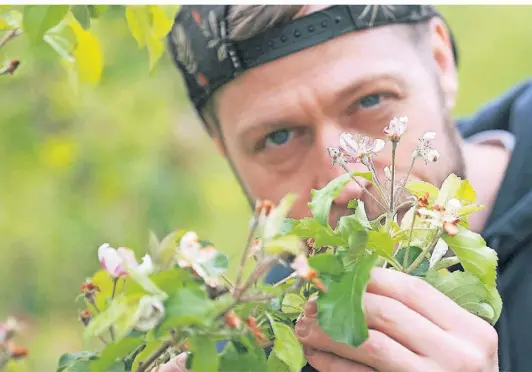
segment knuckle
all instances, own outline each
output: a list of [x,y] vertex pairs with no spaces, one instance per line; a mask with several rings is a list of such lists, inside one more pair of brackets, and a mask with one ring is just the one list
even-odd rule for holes
[[369,338],[363,343],[361,347],[366,355],[366,357],[370,360],[372,365],[379,365],[382,360],[390,356],[386,349],[386,343],[382,342],[383,334],[377,331],[372,331],[371,329]]
[[464,347],[460,349],[455,357],[456,369],[454,369],[458,371],[469,372],[484,372],[487,364],[487,358],[475,349],[468,347]]
[[385,329],[389,329],[396,326],[396,320],[394,314],[393,308],[395,300],[383,297],[378,298],[374,296],[370,301],[370,315],[375,323],[378,324]]

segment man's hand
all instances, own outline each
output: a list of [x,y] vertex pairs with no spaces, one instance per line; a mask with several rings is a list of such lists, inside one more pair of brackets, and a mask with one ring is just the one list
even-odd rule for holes
[[190,372],[186,368],[186,363],[187,355],[186,353],[182,353],[178,355],[178,356],[166,363],[153,368],[150,372]]
[[322,372],[364,371],[395,372],[498,372],[498,337],[494,328],[485,321],[463,309],[446,296],[421,279],[399,272],[375,267],[371,274],[371,279],[364,297],[366,318],[369,329],[369,339],[358,348],[334,342],[319,326],[317,318],[317,307],[315,302],[311,301],[306,305],[304,317],[296,324],[296,333],[303,344],[308,362],[315,368]]

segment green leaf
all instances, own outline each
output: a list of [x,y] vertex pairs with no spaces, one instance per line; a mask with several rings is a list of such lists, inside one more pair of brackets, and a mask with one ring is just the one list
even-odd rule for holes
[[79,23],[85,30],[89,29],[91,24],[90,13],[89,9],[87,5],[72,5],[71,7],[71,11],[74,16]]
[[496,277],[497,255],[495,251],[487,246],[481,235],[470,231],[458,225],[459,232],[456,236],[450,236],[445,234],[443,238],[448,245],[459,259],[464,269],[474,275],[480,278],[480,280],[490,287],[495,287]]
[[234,342],[229,342],[224,349],[220,356],[220,361],[219,372],[267,372],[267,363],[264,350],[256,345],[253,341],[246,342],[246,347],[236,347]]
[[406,189],[412,194],[418,198],[424,197],[425,193],[429,192],[429,200],[430,204],[433,204],[437,197],[440,192],[438,188],[431,184],[427,182],[421,181],[409,181],[406,185]]
[[226,272],[229,265],[229,261],[226,255],[220,252],[216,252],[216,255],[210,260],[206,262],[201,264],[201,266],[206,272],[210,277],[218,277],[222,275]]
[[393,262],[397,266],[401,266],[400,262],[394,256],[394,242],[390,236],[388,232],[383,232],[369,231],[368,234],[367,243],[366,247],[380,256],[385,258],[389,262]]
[[111,326],[113,326],[114,331],[117,342],[127,335],[131,331],[138,319],[137,310],[140,296],[136,295],[129,296],[119,295],[112,302],[106,311],[104,311],[93,318],[85,329],[84,334],[85,337],[98,336],[103,334],[108,331]]
[[157,349],[162,345],[162,341],[151,341],[146,344],[146,345],[142,351],[136,356],[132,365],[131,371],[136,371],[140,363],[144,361]]
[[359,200],[355,199],[350,201],[349,200],[348,207],[350,209],[354,209],[355,211],[354,215],[357,220],[365,229],[369,230],[371,229],[371,225],[366,214],[364,201]]
[[[108,371],[113,365],[122,360],[132,352],[139,346],[144,343],[141,338],[134,338],[126,337],[116,343],[107,344],[102,353],[99,359],[90,362],[90,368],[91,372],[95,372]],[[123,361],[122,364],[123,367]]]
[[69,10],[69,5],[26,5],[23,9],[23,29],[32,43],[35,43],[42,40],[45,33],[48,30],[61,22],[67,14]]
[[495,287],[488,288],[475,276],[470,273],[457,271],[445,274],[430,270],[426,275],[425,280],[454,301],[460,306],[474,314],[486,320],[492,324],[495,324],[499,317],[502,309],[502,302],[498,293]]
[[91,32],[83,29],[78,22],[75,20],[69,23],[75,35],[77,43],[73,55],[76,61],[77,73],[81,82],[94,85],[99,82],[103,68],[103,57],[99,42]]
[[295,235],[283,235],[268,241],[264,245],[264,249],[267,254],[272,255],[279,255],[286,252],[291,254],[296,255],[302,252],[303,248],[301,240]]
[[90,367],[89,360],[78,360],[73,363],[73,364],[68,366],[64,369],[61,371],[66,372],[88,372],[90,371]]
[[438,205],[445,206],[447,202],[451,199],[455,198],[462,184],[462,180],[454,174],[450,174],[443,183],[438,194],[438,196],[435,201],[434,204]]
[[109,5],[88,5],[88,8],[91,18],[97,18],[104,14],[108,9],[109,7]]
[[357,347],[361,345],[368,337],[368,328],[365,319],[365,314],[363,306],[363,296],[370,278],[370,273],[376,262],[378,257],[376,253],[362,258],[355,263],[351,271],[345,273],[338,281],[328,279],[325,283],[328,289],[327,293],[320,293],[317,302],[319,323],[322,329],[335,341]]
[[305,298],[298,294],[292,293],[287,293],[284,297],[282,301],[281,307],[281,311],[286,314],[301,313],[306,302]]
[[45,42],[53,48],[59,55],[63,60],[68,61],[75,61],[75,60],[72,54],[75,49],[76,43],[76,37],[71,28],[66,25],[62,23],[55,27],[47,31],[43,38]]
[[279,232],[283,224],[284,220],[298,197],[294,194],[287,194],[280,202],[278,206],[271,211],[264,224],[262,238],[266,240],[270,239],[276,236]]
[[460,187],[457,192],[456,197],[459,201],[464,202],[475,203],[476,201],[476,193],[474,189],[468,180],[464,180],[463,182],[462,180]]
[[97,358],[98,354],[94,352],[86,351],[82,351],[80,352],[63,354],[60,358],[58,363],[57,372],[61,372],[66,370],[70,366],[74,365],[78,360],[87,361]]
[[192,372],[218,372],[219,360],[215,341],[208,337],[203,335],[197,335],[192,337],[188,340],[190,345],[190,351],[193,353],[194,357],[192,361]]
[[338,246],[345,245],[346,243],[342,236],[338,232],[334,232],[329,225],[325,226],[321,224],[314,218],[306,218],[299,220],[298,224],[293,229],[292,234],[296,235],[301,238],[315,238],[315,249],[318,249],[324,246]]
[[324,188],[318,190],[314,189],[311,190],[311,201],[308,205],[313,215],[320,224],[328,226],[330,210],[333,200],[338,197],[347,184],[351,179],[351,174],[346,173],[329,182]]
[[191,326],[195,325],[204,326],[211,324],[213,320],[212,307],[211,303],[203,292],[198,289],[194,290],[192,288],[184,287],[177,290],[168,298],[165,304],[166,311],[164,319],[156,329],[156,334],[160,335],[165,331],[171,328],[182,326]]
[[330,254],[320,254],[309,257],[308,261],[311,267],[318,271],[321,274],[325,274],[333,276],[337,276],[343,274],[345,270],[340,258],[334,255]]
[[[418,276],[424,276],[429,269],[429,260],[425,257],[418,266],[412,271],[411,275]],[[407,269],[416,260],[423,251],[420,247],[414,246],[410,246],[409,251],[407,263]],[[406,252],[406,247],[401,247],[397,252],[395,256],[396,260],[403,266],[404,259]]]
[[337,229],[340,233],[344,241],[347,242],[347,247],[353,250],[357,250],[364,249],[367,243],[368,235],[365,229],[359,221],[357,215],[352,215],[348,216],[344,216],[340,218]]
[[269,314],[268,316],[275,336],[274,346],[273,349],[277,357],[288,366],[291,372],[300,372],[302,367],[306,364],[302,346],[297,339],[292,328],[283,323],[274,321]]
[[281,360],[279,358],[274,351],[272,351],[269,356],[267,362],[267,368],[268,372],[290,372],[290,367],[285,363]]

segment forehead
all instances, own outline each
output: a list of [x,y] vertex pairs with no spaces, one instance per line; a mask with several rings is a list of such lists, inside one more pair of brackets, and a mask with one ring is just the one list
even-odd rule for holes
[[329,97],[334,100],[339,92],[350,86],[359,84],[381,77],[402,81],[417,74],[411,67],[419,63],[419,56],[403,25],[391,25],[347,34],[249,70],[222,88],[217,96],[218,106],[221,117],[225,108],[231,108],[232,121],[239,119],[238,115],[246,115],[251,106],[255,115],[260,115],[264,110],[272,116],[272,108],[276,102],[296,99],[296,95],[318,93],[325,103]]

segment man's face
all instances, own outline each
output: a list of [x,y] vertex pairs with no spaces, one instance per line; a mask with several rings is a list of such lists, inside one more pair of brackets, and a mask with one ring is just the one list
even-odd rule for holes
[[[250,70],[224,87],[217,96],[216,109],[227,152],[252,199],[268,199],[277,202],[289,192],[298,194],[299,198],[291,213],[292,218],[309,217],[308,205],[311,189],[318,189],[345,172],[339,165],[332,166],[326,147],[339,146],[339,135],[343,132],[384,138],[383,129],[394,116],[409,116],[407,133],[398,146],[396,161],[396,180],[406,175],[411,163],[411,154],[421,136],[429,130],[438,133],[434,145],[442,155],[438,163],[426,166],[422,160],[418,160],[413,169],[410,178],[440,184],[449,173],[459,171],[460,150],[446,120],[448,109],[444,108],[444,96],[437,69],[438,63],[428,60],[400,26],[385,26],[366,31],[350,33]],[[380,212],[356,183],[351,182],[334,202],[331,211],[331,224],[335,224],[340,217],[349,213],[347,205],[350,200],[360,198],[365,202],[370,216],[375,218]],[[383,181],[383,167],[391,165],[391,144],[387,143],[386,148],[373,159]],[[367,171],[362,164],[349,164],[352,170]],[[366,187],[375,193],[370,184]]]

